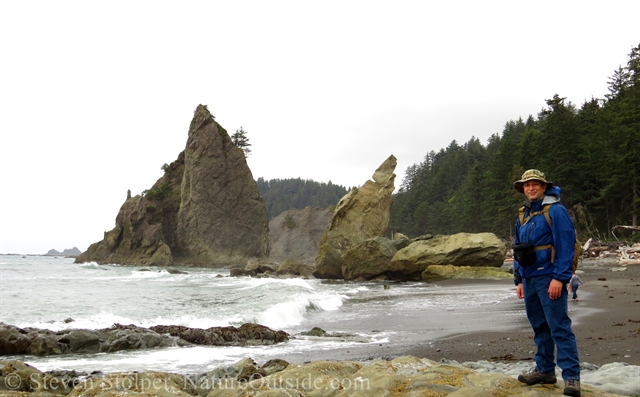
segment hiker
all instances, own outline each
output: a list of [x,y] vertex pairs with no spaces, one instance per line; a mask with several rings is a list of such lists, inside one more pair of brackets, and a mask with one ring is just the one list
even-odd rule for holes
[[585,286],[580,277],[574,272],[572,276],[568,285],[569,287],[569,291],[572,292],[573,296],[572,297],[572,301],[578,301],[577,292],[579,285]]
[[[568,315],[568,292],[566,286],[572,275],[576,236],[573,223],[565,207],[560,202],[560,188],[547,181],[544,173],[532,168],[524,172],[520,180],[514,182],[514,188],[527,197],[522,212],[524,216],[516,221],[516,230],[514,242],[514,281],[518,298],[524,298],[527,317],[534,331],[534,339],[537,349],[535,356],[536,367],[525,374],[519,375],[518,380],[529,385],[538,384],[556,384],[554,352],[557,347],[557,364],[561,369],[565,386],[563,391],[564,395],[580,397],[580,369],[576,338],[571,327],[571,321]],[[542,209],[549,205],[546,215]],[[549,220],[544,219],[548,214]]]

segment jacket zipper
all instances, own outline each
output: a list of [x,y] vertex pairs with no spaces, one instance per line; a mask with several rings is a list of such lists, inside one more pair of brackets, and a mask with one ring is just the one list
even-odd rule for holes
[[533,221],[530,226],[529,228],[529,232],[527,238],[527,243],[530,243],[531,237],[532,232],[534,227],[535,227],[535,221]]

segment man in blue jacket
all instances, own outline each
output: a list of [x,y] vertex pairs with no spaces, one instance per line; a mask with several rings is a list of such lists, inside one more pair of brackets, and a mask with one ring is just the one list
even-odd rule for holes
[[[520,180],[514,182],[515,189],[526,196],[527,200],[524,205],[524,218],[517,220],[514,244],[514,280],[517,296],[525,301],[526,313],[534,332],[534,339],[537,349],[535,356],[536,367],[528,373],[519,376],[518,380],[529,385],[538,384],[556,384],[554,351],[557,347],[557,364],[562,370],[562,376],[565,383],[563,395],[580,397],[580,370],[576,339],[571,327],[571,321],[568,315],[568,294],[566,286],[572,276],[572,266],[575,247],[575,231],[573,223],[565,207],[560,204],[560,188],[547,181],[543,172],[533,169],[525,171]],[[545,206],[550,206],[547,210],[550,218],[549,223],[545,218],[544,212]]]

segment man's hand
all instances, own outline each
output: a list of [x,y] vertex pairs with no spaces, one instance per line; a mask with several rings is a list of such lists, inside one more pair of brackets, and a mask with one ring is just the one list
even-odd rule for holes
[[518,297],[518,298],[522,299],[524,296],[523,288],[523,284],[521,283],[517,285],[516,289],[516,293]]
[[554,300],[560,297],[562,292],[563,283],[555,279],[552,279],[549,286],[548,291],[550,299]]

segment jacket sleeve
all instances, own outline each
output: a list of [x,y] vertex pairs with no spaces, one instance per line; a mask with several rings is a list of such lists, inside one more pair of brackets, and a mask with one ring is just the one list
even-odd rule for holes
[[553,278],[567,284],[571,279],[573,271],[573,259],[575,252],[575,230],[573,222],[570,217],[566,208],[562,205],[555,204],[551,206],[549,212],[552,222],[552,228],[553,245],[555,250]]
[[[520,270],[520,266],[514,255],[513,259],[513,263],[514,285],[517,285],[516,286],[521,283],[522,283],[522,276]],[[520,224],[519,220],[516,221],[514,239],[514,244],[519,244],[519,235],[518,231],[520,226]]]

